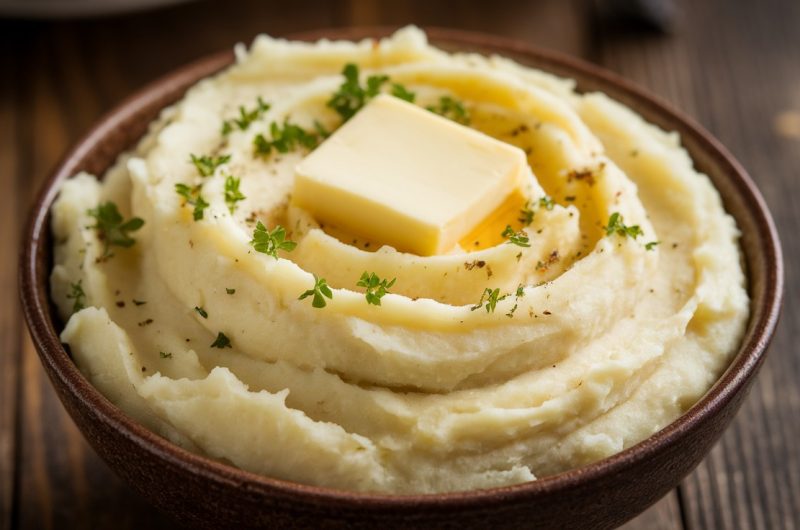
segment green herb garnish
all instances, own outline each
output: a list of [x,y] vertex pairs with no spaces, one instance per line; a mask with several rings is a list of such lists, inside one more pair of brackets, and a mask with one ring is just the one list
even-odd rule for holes
[[218,334],[215,340],[210,346],[222,349],[227,347],[232,348],[230,339],[222,332],[218,332]]
[[159,354],[162,359],[172,358],[173,356],[174,355],[170,352],[168,352],[160,351]]
[[240,179],[236,178],[231,175],[227,175],[225,182],[224,198],[231,214],[233,214],[237,207],[236,203],[245,199],[246,197],[241,192],[239,188],[240,184]]
[[271,139],[269,140],[262,134],[257,134],[254,138],[253,142],[255,155],[260,156],[268,156],[275,150],[281,153],[287,153],[299,147],[304,147],[308,149],[313,149],[318,145],[323,137],[321,132],[311,133],[287,120],[281,126],[276,122],[272,122],[270,126],[270,131]]
[[626,226],[622,215],[617,212],[613,212],[610,217],[607,226],[605,227],[606,235],[609,236],[615,234],[624,237],[630,237],[635,239],[644,233],[638,225]]
[[553,209],[555,205],[554,199],[546,195],[539,199],[538,204],[540,208],[543,208],[549,211]]
[[489,288],[485,288],[478,303],[470,308],[473,311],[478,309],[483,306],[484,306],[487,313],[493,313],[498,302],[506,298],[508,295],[499,296],[500,291],[499,288],[493,289]]
[[368,303],[374,305],[381,306],[381,299],[396,282],[396,278],[393,278],[390,282],[385,279],[380,279],[374,272],[370,273],[366,272],[362,273],[360,280],[357,282],[357,286],[364,287],[366,288],[365,296]]
[[201,177],[207,177],[213,175],[217,167],[230,161],[232,155],[208,156],[202,156],[198,157],[191,153],[190,160],[195,166]]
[[524,287],[520,284],[517,288],[515,294],[515,302],[513,306],[510,311],[506,315],[507,317],[512,318],[514,314],[518,307],[518,300],[524,296]]
[[522,230],[516,232],[512,229],[510,225],[507,225],[505,229],[501,234],[501,236],[508,239],[507,243],[516,245],[522,247],[530,247],[529,238],[527,234]]
[[325,296],[329,299],[333,299],[333,294],[325,279],[323,278],[318,278],[315,274],[314,277],[315,283],[312,289],[310,289],[304,292],[299,296],[298,300],[302,300],[310,296],[313,296],[312,303],[312,307],[317,308],[324,308],[326,305]]
[[208,314],[202,307],[196,306],[195,305],[194,309],[199,315],[205,319],[209,318],[208,317]]
[[104,251],[103,258],[111,257],[110,246],[117,246],[128,248],[135,244],[135,240],[128,233],[138,231],[144,224],[144,220],[138,217],[134,217],[126,221],[124,220],[115,203],[108,201],[94,208],[87,211],[88,215],[95,218],[96,224],[91,227],[97,230],[98,238],[102,240],[104,244]]
[[68,299],[73,299],[73,305],[72,312],[75,313],[85,308],[86,295],[82,287],[82,279],[75,283],[70,283],[70,293],[65,297]]
[[236,289],[232,288],[226,288],[226,293],[229,295],[233,295],[236,291]]
[[450,96],[441,96],[437,104],[427,106],[426,109],[437,114],[463,125],[469,125],[471,119],[468,111],[464,106],[462,102]]
[[242,131],[247,130],[251,124],[262,116],[265,112],[269,110],[270,105],[263,101],[262,97],[258,97],[255,108],[248,110],[243,106],[239,106],[239,117],[224,121],[222,127],[222,135],[229,135],[233,130],[233,125],[235,125]]
[[359,71],[358,66],[352,63],[346,64],[341,72],[345,79],[338,89],[327,102],[326,105],[340,115],[343,121],[347,121],[355,115],[367,102],[378,94],[380,89],[381,85],[388,81],[388,76],[382,75],[375,75],[367,77],[366,86],[363,88],[359,81]]
[[277,259],[278,250],[291,251],[296,247],[297,243],[286,239],[286,230],[278,224],[272,231],[268,231],[262,222],[258,221],[257,225],[253,233],[253,238],[250,243],[256,251],[267,254]]
[[662,242],[658,241],[652,241],[645,244],[645,249],[648,251],[654,250],[656,246],[660,244]]
[[211,205],[201,196],[201,186],[199,185],[192,187],[181,183],[175,184],[175,189],[178,194],[185,199],[185,204],[193,205],[193,219],[196,221],[203,219],[204,215],[204,210]]
[[528,227],[533,222],[535,215],[534,205],[540,209],[552,210],[555,205],[554,199],[546,195],[532,203],[531,201],[526,202],[524,208],[520,210],[520,214],[518,218],[519,222]]
[[535,214],[534,210],[530,207],[530,203],[526,203],[525,207],[520,210],[520,215],[517,220],[524,225],[529,226],[533,222]]
[[392,83],[390,92],[392,96],[396,97],[405,101],[412,103],[415,101],[416,95],[414,92],[407,90],[405,86],[397,83]]

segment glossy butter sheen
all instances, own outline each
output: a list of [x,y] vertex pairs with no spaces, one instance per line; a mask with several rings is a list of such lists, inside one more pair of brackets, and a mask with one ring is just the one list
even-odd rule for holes
[[297,166],[293,199],[297,205],[311,212],[320,222],[333,225],[359,237],[422,256],[435,255],[449,251],[504,201],[522,183],[522,176],[527,168],[525,155],[522,150],[389,95],[379,95]]

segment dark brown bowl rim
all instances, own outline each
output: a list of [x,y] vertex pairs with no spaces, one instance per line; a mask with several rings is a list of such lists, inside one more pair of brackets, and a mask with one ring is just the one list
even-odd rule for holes
[[[205,77],[229,65],[234,59],[230,51],[213,54],[173,71],[140,89],[102,117],[60,161],[40,191],[32,208],[22,242],[19,276],[22,307],[35,347],[55,378],[100,420],[107,423],[156,457],[210,480],[255,490],[277,497],[301,496],[310,502],[341,505],[359,509],[376,509],[422,507],[447,509],[494,505],[516,499],[530,498],[541,492],[555,493],[584,484],[598,477],[619,473],[697,428],[703,418],[717,413],[730,399],[744,388],[761,364],[779,318],[783,292],[783,261],[778,235],[764,200],[746,171],[718,141],[694,121],[636,85],[609,71],[561,53],[541,49],[519,41],[460,30],[425,28],[431,42],[449,42],[470,49],[490,50],[495,53],[529,57],[562,71],[573,71],[612,85],[631,98],[686,126],[681,138],[688,135],[722,166],[740,194],[748,203],[760,237],[766,244],[764,251],[769,265],[764,289],[767,306],[756,321],[749,322],[745,339],[727,370],[698,402],[675,421],[636,445],[595,463],[534,481],[511,486],[451,493],[400,495],[355,492],[301,484],[251,473],[184,450],[138,424],[110,402],[85,379],[65,350],[51,321],[47,282],[40,282],[50,274],[38,266],[43,232],[48,229],[48,211],[56,195],[55,184],[72,176],[66,171],[122,120],[173,86]],[[303,40],[354,38],[386,35],[397,27],[374,27],[370,28],[340,28],[295,34],[290,37]]]

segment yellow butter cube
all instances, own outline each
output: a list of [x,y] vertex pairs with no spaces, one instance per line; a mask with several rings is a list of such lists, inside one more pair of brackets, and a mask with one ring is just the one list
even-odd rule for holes
[[293,202],[310,212],[319,222],[331,225],[356,237],[391,246],[399,250],[425,256],[446,253],[471,232],[512,194],[521,187],[527,168],[526,156],[522,150],[389,95],[379,95],[296,166]]

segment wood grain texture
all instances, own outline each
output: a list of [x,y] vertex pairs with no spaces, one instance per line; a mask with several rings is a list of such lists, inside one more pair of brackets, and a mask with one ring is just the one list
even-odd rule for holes
[[[681,2],[682,13],[671,36],[613,30],[595,16],[589,2],[546,0],[525,3],[513,0],[453,1],[304,0],[287,3],[241,0],[200,2],[146,13],[98,19],[49,21],[0,20],[0,232],[0,247],[7,258],[0,262],[0,286],[8,293],[15,293],[17,237],[33,193],[60,155],[102,114],[135,89],[178,66],[206,54],[250,39],[259,32],[281,34],[330,26],[415,24],[458,28],[502,35],[590,59],[642,84],[667,99],[709,128],[748,168],[770,204],[783,237],[789,287],[782,321],[767,363],[734,425],[708,458],[679,488],[623,528],[634,529],[790,529],[800,527],[800,393],[800,361],[793,347],[800,337],[799,293],[793,288],[800,279],[800,240],[795,233],[800,225],[800,85],[800,5],[796,2]],[[0,299],[0,528],[172,528],[175,524],[151,508],[116,478],[84,442],[51,389],[20,321],[15,295]]]
[[[0,262],[0,289],[8,295],[0,298],[0,530],[11,529],[12,508],[16,471],[16,447],[17,405],[20,325],[17,300],[16,269],[11,258]],[[24,210],[18,206],[16,181],[18,164],[17,157],[12,155],[19,147],[15,136],[16,122],[16,90],[12,81],[14,62],[8,54],[0,54],[0,71],[5,72],[0,78],[0,147],[0,179],[4,192],[0,194],[0,248],[5,255],[14,256],[18,241],[18,235]]]
[[760,2],[715,2],[685,3],[674,34],[668,38],[646,39],[605,35],[599,28],[600,62],[634,80],[681,108],[711,131],[745,166],[763,193],[778,225],[786,258],[787,295],[781,321],[768,358],[751,393],[731,428],[700,467],[681,486],[682,509],[688,529],[740,528],[745,529],[792,529],[800,527],[800,366],[796,347],[800,325],[797,284],[800,279],[800,239],[796,236],[800,223],[800,182],[797,177],[800,160],[800,3],[776,1]]

